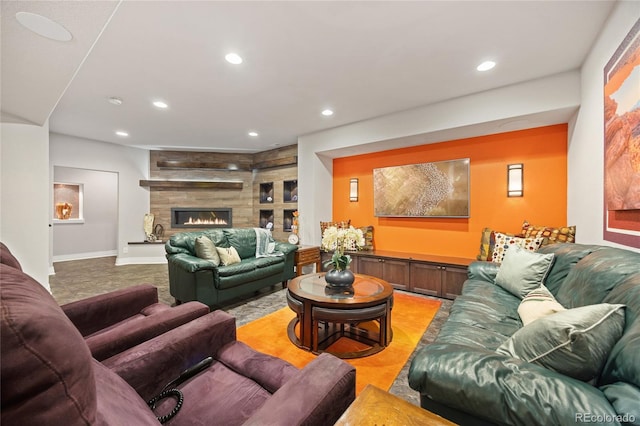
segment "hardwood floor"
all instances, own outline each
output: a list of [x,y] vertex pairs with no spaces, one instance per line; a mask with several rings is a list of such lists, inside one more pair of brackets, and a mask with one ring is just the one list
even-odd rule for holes
[[[104,257],[94,259],[60,262],[54,263],[55,275],[50,276],[49,281],[54,298],[62,305],[73,301],[142,283],[156,285],[161,302],[172,305],[175,301],[169,293],[168,272],[166,264],[156,265],[131,265],[115,266],[115,257]],[[286,292],[278,285],[263,290],[252,297],[240,300],[222,307],[222,309],[235,317],[238,327],[286,306]],[[419,406],[419,394],[408,386],[408,372],[413,353],[388,391],[414,404]],[[437,314],[422,337],[417,349],[433,341],[439,332],[441,326],[448,317],[452,301],[439,298],[442,304]],[[419,297],[434,298],[413,294]]]

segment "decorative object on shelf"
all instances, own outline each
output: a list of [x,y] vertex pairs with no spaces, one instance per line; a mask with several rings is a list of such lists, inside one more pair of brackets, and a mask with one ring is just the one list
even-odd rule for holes
[[153,225],[155,217],[152,213],[145,214],[143,227],[145,234],[145,241],[151,242],[156,240],[156,237],[153,232]]
[[297,235],[299,235],[299,211],[297,210],[292,213],[293,218],[292,221],[292,232]]
[[164,235],[164,229],[163,225],[159,224],[156,224],[153,231],[153,235],[155,236],[156,241],[162,241],[162,239]]
[[73,211],[73,205],[67,202],[62,202],[64,203],[57,203],[56,206],[56,215],[58,219],[62,220],[66,220],[70,219],[72,211]]
[[329,286],[338,287],[351,286],[356,279],[349,267],[351,260],[351,256],[345,253],[345,251],[355,251],[359,247],[364,246],[365,242],[362,231],[351,226],[348,228],[339,228],[332,226],[326,229],[323,233],[322,242],[322,248],[326,251],[333,251],[333,255],[329,261],[325,262],[324,266],[332,268],[325,274],[325,280]]
[[288,238],[288,242],[291,244],[296,244],[296,246],[299,242],[299,238],[297,234],[293,233],[291,233]]

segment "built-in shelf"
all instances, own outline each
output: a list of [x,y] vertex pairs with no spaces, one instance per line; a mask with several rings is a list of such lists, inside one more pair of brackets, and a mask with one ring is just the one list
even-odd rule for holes
[[218,189],[241,190],[243,187],[243,182],[215,181],[188,181],[166,180],[140,180],[139,184],[143,187],[148,187],[160,190],[189,189]]
[[283,231],[288,232],[292,231],[293,230],[292,225],[293,227],[293,217],[294,219],[293,213],[297,210],[293,209],[286,209],[284,210],[283,211]]
[[267,182],[265,183],[260,183],[259,187],[260,189],[259,199],[260,203],[274,203],[274,187],[273,182]]
[[270,222],[273,226],[274,220],[274,210],[260,210],[259,215],[259,227],[263,228],[267,228],[267,226]]
[[283,202],[298,202],[298,187],[297,180],[289,180],[283,182]]

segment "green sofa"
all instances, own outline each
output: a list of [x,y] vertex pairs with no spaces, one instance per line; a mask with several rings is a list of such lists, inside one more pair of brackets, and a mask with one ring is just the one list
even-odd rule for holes
[[[287,281],[295,276],[294,265],[294,256],[298,246],[287,243],[276,242],[275,250],[284,256],[255,257],[257,240],[255,228],[218,228],[191,232],[183,232],[172,235],[165,245],[166,256],[168,263],[170,293],[178,303],[190,301],[199,301],[214,309],[219,308],[224,303],[236,298],[252,294],[259,289],[281,283],[286,286]],[[227,248],[233,246],[241,257],[241,262],[225,266],[216,266],[210,261],[196,257],[195,244],[196,237],[205,235],[218,247]]]
[[[564,243],[542,247],[538,252],[554,254],[554,261],[544,283],[558,301],[567,309],[602,303],[625,304],[623,334],[607,355],[604,366],[588,384],[539,365],[496,352],[497,348],[523,326],[517,310],[521,300],[493,282],[500,266],[489,262],[475,262],[469,266],[469,277],[460,296],[455,300],[448,318],[434,342],[419,349],[410,366],[409,385],[420,393],[422,407],[460,424],[540,425],[597,424],[640,424],[640,253],[604,246]],[[532,339],[533,344],[538,345],[540,341]]]

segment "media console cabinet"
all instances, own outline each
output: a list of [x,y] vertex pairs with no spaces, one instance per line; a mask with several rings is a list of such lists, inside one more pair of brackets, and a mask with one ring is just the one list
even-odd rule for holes
[[[355,273],[381,278],[391,284],[394,288],[427,295],[451,299],[455,299],[461,292],[462,286],[467,277],[467,266],[476,259],[399,252],[375,250],[369,251],[348,252],[352,259],[350,269]],[[331,258],[332,253],[322,251],[322,264]]]

